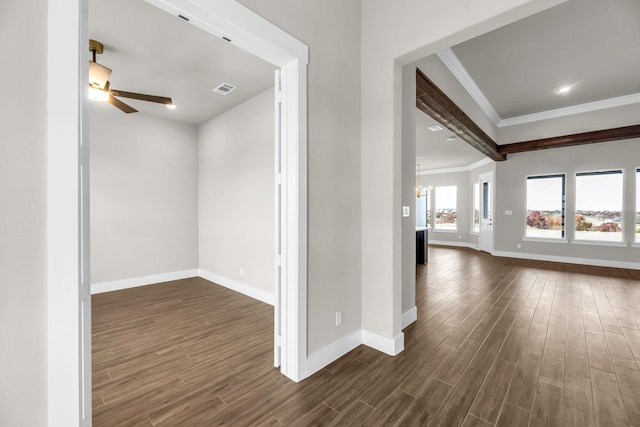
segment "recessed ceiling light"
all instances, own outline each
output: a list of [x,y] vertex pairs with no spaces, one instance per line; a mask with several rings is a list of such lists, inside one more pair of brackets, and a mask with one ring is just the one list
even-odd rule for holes
[[172,104],[165,104],[166,106],[166,108],[171,109],[175,109],[177,108],[176,105]]
[[448,142],[452,142],[458,139],[456,136],[450,136],[446,138],[447,143]]
[[432,125],[434,126],[429,126],[428,129],[433,132],[441,131],[444,129],[441,126],[437,125]]
[[558,87],[557,92],[559,94],[565,94],[571,91],[572,87],[573,86],[563,86],[559,88]]

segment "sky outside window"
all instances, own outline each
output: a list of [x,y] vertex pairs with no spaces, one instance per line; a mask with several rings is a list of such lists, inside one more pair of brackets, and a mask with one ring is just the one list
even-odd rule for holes
[[545,176],[533,176],[527,178],[527,209],[525,237],[561,239],[565,237],[564,220],[565,215],[563,202],[565,190],[565,175],[549,175]]
[[576,192],[575,239],[586,240],[623,242],[623,223],[622,219],[623,203],[623,174],[621,170],[608,171],[589,173],[576,173]]

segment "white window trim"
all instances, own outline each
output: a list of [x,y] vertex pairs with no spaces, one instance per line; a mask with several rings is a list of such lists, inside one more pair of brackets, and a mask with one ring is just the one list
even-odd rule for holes
[[545,243],[556,243],[565,244],[569,243],[569,241],[566,237],[564,238],[560,238],[556,239],[552,238],[544,238],[528,237],[526,236],[521,239],[524,241],[532,242]]
[[564,188],[563,188],[565,200],[564,201],[564,213],[565,217],[563,227],[564,225],[564,237],[556,238],[543,237],[541,238],[531,236],[527,236],[527,214],[528,210],[527,205],[527,195],[525,190],[524,210],[523,233],[523,241],[554,243],[569,243],[568,234],[568,221],[566,201],[567,195],[567,184],[568,174],[565,172],[558,172],[556,173],[551,173],[528,175],[525,178],[525,186],[528,179],[533,178],[539,178],[559,176],[564,176]]
[[624,242],[603,241],[591,240],[577,239],[571,241],[572,244],[590,246],[594,246],[617,247],[628,247],[628,243]]
[[622,204],[620,213],[622,229],[622,242],[613,242],[583,239],[574,239],[570,242],[573,243],[583,245],[603,246],[620,247],[627,247],[628,243],[624,240],[626,231],[625,228],[625,204],[626,184],[625,180],[626,174],[626,168],[610,168],[612,169],[607,169],[588,171],[576,171],[573,175],[574,182],[574,192],[573,197],[574,201],[573,222],[573,232],[575,236],[575,217],[577,214],[577,191],[575,191],[577,187],[577,178],[579,174],[596,174],[602,172],[611,172],[620,171],[622,178]]
[[[455,185],[446,185],[434,186],[432,191],[432,195],[433,199],[431,200],[432,204],[432,212],[431,218],[432,222],[434,222],[432,230],[435,232],[450,233],[459,233],[457,213],[458,211],[458,205],[457,201],[458,195],[458,185],[454,184]],[[438,187],[455,187],[456,191],[456,224],[455,222],[456,228],[454,229],[444,229],[437,227],[437,220],[436,215],[437,209],[436,205],[437,201],[436,193]]]

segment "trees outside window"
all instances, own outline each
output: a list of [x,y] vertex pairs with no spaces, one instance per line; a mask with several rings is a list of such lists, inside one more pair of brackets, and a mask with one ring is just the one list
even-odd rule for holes
[[610,170],[608,171],[588,172],[576,174],[576,199],[575,222],[575,240],[581,240],[623,242],[623,170]]
[[536,238],[565,239],[565,174],[557,174],[555,175],[533,176],[527,177],[527,209],[525,229],[525,237]]
[[448,230],[453,231],[457,230],[457,186],[444,186],[435,188],[435,230]]

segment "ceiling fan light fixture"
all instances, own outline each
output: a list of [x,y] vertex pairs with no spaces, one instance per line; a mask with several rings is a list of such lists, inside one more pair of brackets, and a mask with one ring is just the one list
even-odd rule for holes
[[91,86],[89,88],[89,99],[94,101],[101,102],[107,102],[109,98],[109,93],[106,91],[102,89]]
[[107,82],[111,74],[112,70],[97,63],[93,61],[89,61],[89,84],[93,87],[101,89],[104,89]]

